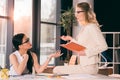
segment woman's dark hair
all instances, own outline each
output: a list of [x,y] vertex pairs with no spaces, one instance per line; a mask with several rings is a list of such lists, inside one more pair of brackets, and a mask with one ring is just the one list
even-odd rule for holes
[[33,60],[30,50],[28,50],[27,53],[29,56],[29,58],[27,64],[27,69],[28,69],[30,73],[32,73],[33,61]]
[[19,50],[19,45],[23,44],[22,43],[22,40],[25,35],[26,34],[21,33],[19,34],[14,35],[12,41],[13,45],[16,50]]
[[[13,45],[16,50],[19,50],[19,45],[23,44],[22,43],[23,37],[26,35],[22,33],[18,33],[20,34],[16,34],[15,37],[14,35],[12,41]],[[27,52],[27,53],[29,57],[27,64],[27,69],[28,69],[30,73],[32,73],[33,61],[32,55],[31,54],[29,49]]]

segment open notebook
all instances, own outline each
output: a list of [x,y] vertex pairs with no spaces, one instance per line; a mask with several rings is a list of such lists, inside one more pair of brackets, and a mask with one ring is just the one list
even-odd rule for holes
[[79,51],[81,51],[87,49],[83,46],[74,42],[70,42],[66,44],[61,44],[60,46],[65,48],[71,51],[79,53]]

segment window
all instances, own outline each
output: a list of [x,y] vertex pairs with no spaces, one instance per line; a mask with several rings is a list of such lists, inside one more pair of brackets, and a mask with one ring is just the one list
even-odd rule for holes
[[[40,56],[41,54],[40,58],[40,62],[42,65],[44,60],[45,61],[48,55],[55,52],[56,50],[56,26],[54,25],[45,24],[41,24],[42,28],[41,26],[41,38],[40,47],[41,51],[40,49]],[[50,64],[54,64],[54,59],[52,59],[50,63]]]
[[41,0],[41,21],[48,22],[56,23],[56,4],[57,0]]
[[7,22],[8,18],[7,13],[7,0],[2,0],[0,3],[0,65],[1,67],[5,67],[5,63],[6,49],[6,44],[7,30]]
[[0,64],[3,68],[5,65],[5,57],[6,53],[5,55],[6,51],[6,40],[7,34],[6,36],[7,32],[7,19],[4,19],[0,18]]
[[[40,13],[41,11],[40,15],[41,15],[40,23],[41,21],[40,26],[40,64],[43,64],[45,61],[48,55],[54,53],[56,50],[56,43],[57,33],[56,35],[58,27],[57,26],[57,22],[56,24],[57,20],[56,18],[57,14],[56,15],[57,11],[58,10],[56,4],[57,6],[57,0],[41,0],[41,6]],[[55,63],[55,59],[52,59],[50,63],[48,64],[50,65],[54,65]]]
[[[29,36],[31,39],[32,31],[32,24],[31,26],[32,22],[32,0],[2,0],[0,3],[0,66],[9,68],[9,55],[12,53],[13,49],[12,40],[12,36],[17,33],[23,32]],[[13,17],[13,11],[15,15],[14,16],[14,20]],[[26,4],[27,2],[27,6]],[[15,13],[14,11],[15,9]],[[14,23],[15,21],[15,25]]]
[[32,0],[15,0],[14,7],[14,34],[20,33],[24,33],[29,37],[30,37],[31,40],[32,38]]
[[7,6],[7,0],[2,0],[0,3],[0,16],[7,16],[7,8],[6,10]]

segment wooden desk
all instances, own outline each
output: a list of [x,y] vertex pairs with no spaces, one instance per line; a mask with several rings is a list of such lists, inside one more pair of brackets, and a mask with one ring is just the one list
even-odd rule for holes
[[101,74],[105,75],[109,75],[113,73],[113,69],[111,68],[100,68],[98,73]]
[[83,74],[75,74],[77,75],[72,75],[61,77],[53,77],[43,76],[29,75],[25,75],[13,77],[11,77],[8,79],[6,80],[120,80],[120,79],[106,76],[104,75],[98,75],[100,74],[95,75]]
[[45,73],[53,73],[53,70],[54,66],[49,66],[42,72]]

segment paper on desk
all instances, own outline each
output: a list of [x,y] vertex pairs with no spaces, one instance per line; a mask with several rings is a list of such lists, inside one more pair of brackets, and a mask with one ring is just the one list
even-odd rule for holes
[[36,75],[37,76],[51,76],[55,74],[47,73],[41,73]]
[[95,79],[97,77],[89,74],[72,74],[68,76],[62,76],[65,78],[70,80],[81,79]]
[[37,76],[42,76],[53,77],[66,76],[70,75],[68,74],[55,74],[45,73],[41,73],[36,75]]
[[111,74],[107,76],[114,77],[120,78],[120,74]]

